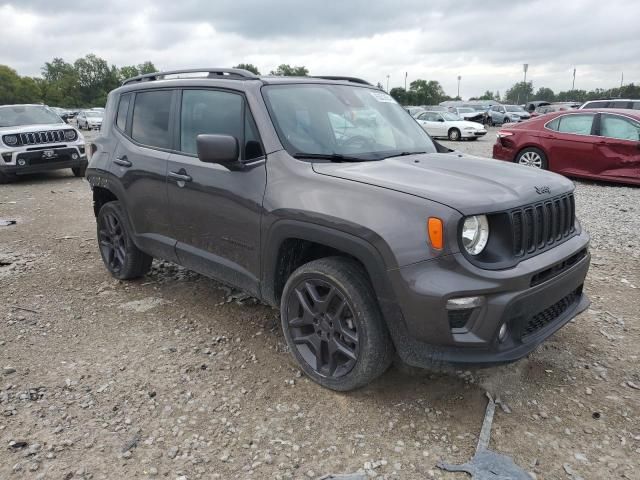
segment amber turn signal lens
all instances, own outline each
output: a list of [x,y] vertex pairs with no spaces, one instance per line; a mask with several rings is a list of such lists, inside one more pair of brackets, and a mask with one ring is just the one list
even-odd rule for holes
[[444,240],[443,222],[441,219],[434,217],[430,217],[428,220],[428,232],[429,238],[431,245],[434,249],[440,250],[443,248]]

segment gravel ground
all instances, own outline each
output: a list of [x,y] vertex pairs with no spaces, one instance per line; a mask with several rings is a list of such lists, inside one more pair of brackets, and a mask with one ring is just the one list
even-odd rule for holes
[[[439,459],[461,464],[473,455],[485,408],[485,391],[501,396],[511,414],[499,409],[494,420],[491,449],[510,455],[537,479],[640,479],[640,343],[638,235],[640,228],[640,189],[577,181],[578,214],[592,236],[593,264],[585,287],[593,306],[526,359],[500,368],[432,373],[396,366],[371,386],[345,395],[322,389],[301,375],[286,350],[275,311],[207,279],[167,263],[156,262],[147,277],[133,282],[117,282],[104,270],[98,253],[88,184],[66,172],[56,172],[0,187],[0,217],[18,220],[16,225],[0,229],[0,478],[81,479],[318,478],[325,474],[361,471],[372,477],[395,479],[463,479],[465,475],[444,473],[434,466]],[[494,139],[493,131],[484,140],[455,144],[458,149],[488,156]]]

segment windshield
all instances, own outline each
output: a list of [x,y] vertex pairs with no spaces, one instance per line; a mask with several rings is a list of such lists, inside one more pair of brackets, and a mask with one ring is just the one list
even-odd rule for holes
[[457,109],[458,113],[475,113],[475,110],[471,108],[459,108]]
[[293,84],[287,85],[271,85],[263,87],[263,94],[278,135],[284,146],[291,155],[302,157],[306,154],[328,156],[348,156],[350,160],[379,160],[390,156],[416,152],[436,152],[434,144],[417,122],[389,95],[381,91],[368,88],[328,84]]
[[447,112],[441,112],[441,114],[447,122],[448,121],[458,121],[462,119],[457,115],[453,113]]
[[84,112],[87,117],[96,118],[102,118],[103,114],[102,112],[90,111],[86,111],[88,112]]
[[0,107],[0,127],[9,127],[25,125],[42,124],[48,124],[63,123],[62,119],[47,107],[43,106],[20,105],[18,106],[6,106]]
[[508,112],[524,112],[524,110],[522,107],[516,106],[506,106],[505,109]]

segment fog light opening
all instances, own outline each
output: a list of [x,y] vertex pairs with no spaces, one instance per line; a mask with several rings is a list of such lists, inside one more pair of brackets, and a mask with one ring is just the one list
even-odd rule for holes
[[76,153],[74,153],[71,155],[73,160],[77,160],[78,158],[78,154]]
[[26,164],[26,163],[25,159],[18,159],[17,163],[21,166],[25,166]]
[[483,297],[475,296],[477,297],[462,297],[449,299],[446,304],[446,310],[452,310],[471,309],[482,305]]
[[498,339],[501,344],[505,340],[507,336],[508,328],[506,323],[504,323],[500,328],[498,334]]

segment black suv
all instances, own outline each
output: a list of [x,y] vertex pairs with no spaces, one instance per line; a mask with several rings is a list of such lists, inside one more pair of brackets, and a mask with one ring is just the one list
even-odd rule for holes
[[109,95],[100,137],[91,145],[87,177],[92,188],[100,252],[110,273],[119,280],[144,276],[154,257],[171,261],[244,290],[281,310],[283,334],[298,364],[314,381],[334,390],[349,390],[366,384],[387,370],[395,353],[407,364],[426,367],[447,364],[493,364],[520,359],[589,305],[582,286],[589,266],[588,235],[576,220],[572,182],[556,174],[452,152],[435,143],[391,96],[361,80],[347,77],[260,77],[236,68],[148,74],[132,78]]

